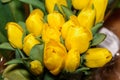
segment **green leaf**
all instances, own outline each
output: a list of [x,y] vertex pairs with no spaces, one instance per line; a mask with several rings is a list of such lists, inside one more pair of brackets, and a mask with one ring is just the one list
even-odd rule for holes
[[23,62],[23,60],[21,59],[13,59],[5,63],[5,65],[16,64],[24,63]]
[[44,23],[48,23],[47,19],[47,15],[46,15],[43,17],[43,21]]
[[60,41],[64,46],[65,44],[65,42],[63,38],[62,37],[61,35],[60,37]]
[[90,46],[96,46],[102,42],[102,40],[103,42],[106,37],[106,35],[102,33],[98,33],[96,34],[95,35],[92,41]]
[[40,44],[42,45],[36,45],[31,49],[30,53],[29,58],[33,60],[39,60],[42,64],[43,60],[43,55],[44,51],[43,53],[44,49],[44,44]]
[[78,69],[73,73],[78,73],[83,72],[91,69],[87,67],[82,67]]
[[79,56],[81,56],[80,59],[80,66],[83,66],[85,61],[84,57],[85,59],[85,54],[84,53]]
[[54,9],[54,11],[56,11],[60,12],[59,8],[57,4],[55,4]]
[[103,22],[101,22],[92,27],[92,34],[95,35],[99,29],[103,26]]
[[33,8],[31,4],[29,4],[29,6],[30,14],[33,10]]
[[5,37],[1,31],[0,32],[0,42],[2,43],[3,42],[7,42],[7,38]]
[[21,57],[21,56],[18,51],[19,50],[15,49],[15,57],[16,59],[20,59]]
[[22,38],[22,44],[24,40],[24,38],[28,33],[29,35],[29,31],[27,30],[25,22],[21,21],[20,21],[17,23],[21,26],[24,31]]
[[69,9],[73,8],[72,7],[72,0],[67,0],[67,4]]
[[62,5],[61,7],[63,11],[64,12],[67,19],[69,19],[72,14],[73,16],[73,12],[67,7]]
[[30,4],[41,9],[45,14],[47,14],[44,3],[42,1],[36,0],[18,0],[25,3]]
[[2,3],[6,3],[12,1],[10,0],[1,0]]
[[[4,40],[4,36],[7,38],[7,34],[5,28],[6,23],[10,21],[14,21],[13,14],[12,15],[11,10],[8,4],[2,4],[0,0],[0,35],[2,35]],[[0,39],[1,39],[1,38],[0,37]]]
[[4,80],[2,76],[2,74],[0,74],[0,80]]
[[25,22],[21,21],[18,22],[18,23],[22,28],[26,33],[27,31],[27,30]]
[[44,77],[44,80],[56,80],[54,76],[47,72]]
[[12,0],[9,4],[10,9],[14,19],[16,22],[21,21],[25,21],[25,12],[23,4],[19,1],[17,0]]
[[25,59],[26,57],[23,52],[19,49],[17,47],[16,51],[21,57]]
[[0,45],[0,49],[12,50],[16,50],[7,42],[2,43]]
[[8,66],[7,65],[7,69],[6,67],[5,69],[2,76],[3,76],[4,80],[34,80],[31,76],[31,75],[26,69],[23,65],[19,64],[21,65],[16,64],[12,64]]
[[42,39],[41,34],[40,37],[35,37],[35,39],[37,39],[40,43],[41,44],[45,43],[44,42]]

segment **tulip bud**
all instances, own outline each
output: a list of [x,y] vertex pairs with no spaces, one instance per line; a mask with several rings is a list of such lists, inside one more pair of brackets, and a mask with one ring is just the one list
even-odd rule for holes
[[90,6],[90,7],[85,8],[79,13],[78,18],[80,25],[88,28],[89,29],[91,29],[94,23],[95,17],[95,11],[94,6]]
[[50,27],[48,24],[45,24],[43,28],[42,36],[42,40],[43,38],[44,42],[47,42],[51,39],[58,41],[60,41],[60,35],[61,35],[59,31],[55,28]]
[[95,68],[102,67],[112,59],[112,55],[111,52],[107,51],[109,50],[105,48],[90,48],[92,49],[88,49],[87,53],[86,51],[85,60],[86,61],[85,64],[86,66],[91,68]]
[[90,43],[89,42],[92,38],[92,34],[91,33],[87,28],[83,27],[71,27],[68,32],[67,36],[65,40],[65,44],[67,49],[69,50],[73,48],[77,50],[81,53],[85,52],[88,48]]
[[70,16],[70,19],[66,22],[63,24],[61,31],[63,39],[65,39],[67,36],[69,30],[71,26],[79,26],[80,25],[78,20],[76,16],[74,15]]
[[9,24],[8,22],[6,26],[8,37],[8,39],[11,45],[15,48],[23,49],[22,48],[22,41],[23,33],[23,29],[20,27],[21,26],[14,22],[9,22]]
[[58,29],[56,30],[61,30],[62,25],[66,22],[65,21],[63,15],[57,12],[53,12],[53,13],[48,14],[47,19],[48,23],[50,26],[51,27]]
[[72,0],[72,4],[74,8],[80,10],[86,7],[87,7],[87,6],[90,1],[91,0]]
[[50,40],[50,41],[45,43],[44,54],[44,63],[47,69],[54,75],[55,75],[59,74],[62,69],[63,69],[64,65],[64,59],[66,55],[66,53],[67,53],[65,48],[64,45],[61,44],[61,43],[54,40]]
[[65,68],[64,69],[68,72],[73,72],[79,67],[80,63],[80,55],[78,50],[72,49],[68,52],[68,53],[65,59]]
[[25,55],[29,55],[30,52],[33,46],[37,45],[35,44],[39,44],[41,43],[37,40],[35,38],[32,34],[28,34],[24,39],[23,46],[23,51],[27,54]]
[[93,2],[96,12],[96,21],[95,22],[96,24],[103,21],[104,17],[104,16],[108,2],[108,0],[93,0]]
[[42,31],[43,25],[43,20],[42,22],[44,14],[43,13],[40,9],[36,9],[32,11],[26,21],[26,26],[29,32],[32,33],[33,33],[34,36],[40,36]]
[[45,0],[45,3],[48,13],[52,13],[54,11],[54,7],[56,3],[61,11],[61,7],[60,6],[62,5],[67,6],[67,4],[66,0]]
[[30,63],[30,68],[33,74],[38,75],[40,75],[43,71],[43,67],[40,61],[36,60],[35,60],[31,62]]

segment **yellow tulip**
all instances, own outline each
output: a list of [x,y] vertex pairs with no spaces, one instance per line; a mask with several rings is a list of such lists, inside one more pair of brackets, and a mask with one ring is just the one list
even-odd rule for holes
[[85,65],[91,68],[93,68],[102,67],[112,59],[112,55],[111,52],[107,51],[109,50],[105,48],[90,48],[92,49],[88,49],[87,53],[86,51],[85,59],[86,63],[85,61]]
[[22,48],[22,42],[23,32],[23,28],[22,30],[21,26],[14,22],[9,22],[9,24],[8,22],[6,26],[8,37],[8,39],[11,45],[15,48],[23,49]]
[[78,50],[72,49],[68,52],[68,53],[65,59],[65,65],[64,69],[68,72],[73,72],[79,67],[80,63],[80,55]]
[[26,54],[27,55],[29,56],[29,54],[32,48],[33,47],[37,44],[39,44],[41,43],[37,40],[35,38],[32,34],[28,34],[24,39],[23,46],[23,50]]
[[32,11],[26,21],[26,26],[29,32],[32,33],[33,33],[34,36],[40,36],[42,31],[43,25],[43,20],[42,22],[44,14],[43,13],[40,9],[36,9]]
[[60,72],[64,67],[64,59],[67,53],[65,48],[64,45],[61,44],[61,43],[54,40],[50,40],[50,41],[45,43],[44,54],[44,63],[47,69],[54,75],[56,75],[60,73]]
[[51,13],[54,11],[54,8],[55,5],[56,3],[61,11],[61,7],[60,6],[62,5],[67,6],[67,4],[66,0],[45,0],[45,4],[48,12]]
[[65,21],[63,15],[57,12],[53,12],[53,13],[48,14],[47,18],[48,24],[51,26],[49,27],[57,28],[55,29],[61,30],[62,25],[66,22]]
[[30,69],[34,75],[40,75],[43,71],[43,67],[40,61],[36,60],[35,60],[31,62],[30,63]]
[[79,50],[81,54],[82,53],[84,52],[88,49],[89,45],[89,41],[92,40],[92,35],[91,30],[90,30],[85,27],[80,26],[79,22],[76,16],[72,15],[74,16],[70,16],[70,20],[69,20],[63,24],[61,32],[62,36],[65,41],[65,45],[68,50],[72,49],[73,48]]
[[108,0],[93,0],[93,2],[96,12],[96,21],[95,22],[96,24],[102,21],[103,21],[104,17],[104,16],[108,2]]
[[91,6],[86,8],[85,8],[79,13],[78,18],[80,25],[88,28],[89,29],[91,29],[94,23],[95,19],[95,9]]
[[58,41],[60,41],[60,35],[61,35],[59,31],[55,28],[50,27],[48,24],[45,24],[43,28],[42,37],[43,41],[46,42],[47,42],[51,39]]
[[75,25],[79,26],[80,25],[78,20],[76,16],[74,15],[69,17],[71,18],[66,22],[64,23],[62,27],[61,32],[63,39],[65,39],[68,33],[70,27],[73,26],[77,26]]
[[88,29],[84,27],[74,26],[75,27],[70,27],[69,31],[68,32],[67,36],[65,40],[65,44],[67,49],[69,50],[73,48],[77,50],[81,53],[85,52],[88,48],[90,43],[90,41],[92,38],[92,34]]
[[90,0],[72,0],[72,4],[74,8],[80,10],[86,7],[87,7],[88,3],[89,5]]
[[69,29],[72,25],[71,21],[70,20],[66,22],[63,24],[61,31],[62,37],[64,39],[65,39],[67,35]]

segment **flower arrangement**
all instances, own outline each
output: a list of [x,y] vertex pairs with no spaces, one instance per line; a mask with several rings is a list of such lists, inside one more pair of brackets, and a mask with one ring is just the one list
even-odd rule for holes
[[[29,5],[30,13],[28,17],[26,18],[25,22],[20,21],[18,22],[9,22],[7,23],[5,28],[7,32],[7,39],[9,40],[0,44],[0,48],[8,50],[13,51],[15,55],[14,58],[4,64],[7,65],[7,66],[2,75],[4,79],[13,80],[51,80],[72,80],[70,79],[78,80],[72,75],[78,75],[78,74],[82,75],[87,76],[92,72],[92,69],[96,69],[97,68],[102,67],[106,64],[112,59],[112,55],[110,51],[108,49],[99,47],[97,46],[105,39],[106,35],[102,33],[97,32],[102,26],[104,22],[104,17],[108,2],[108,0],[45,0],[41,1],[37,0],[19,0],[19,1],[30,4]],[[79,75],[79,80],[82,78]],[[13,76],[16,75],[16,78]]]

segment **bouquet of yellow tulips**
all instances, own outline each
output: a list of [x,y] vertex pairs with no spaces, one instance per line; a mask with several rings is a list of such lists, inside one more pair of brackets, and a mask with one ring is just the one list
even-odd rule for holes
[[[29,6],[30,13],[29,15],[23,23],[23,21],[13,22],[8,22],[6,25],[5,29],[7,32],[7,41],[0,44],[0,49],[5,49],[14,52],[14,58],[5,63],[6,67],[2,75],[2,78],[8,80],[87,80],[82,76],[89,76],[92,72],[94,69],[102,67],[112,60],[112,56],[111,52],[108,49],[99,47],[97,46],[105,39],[106,35],[102,33],[97,32],[102,26],[104,22],[104,18],[106,9],[108,4],[108,0],[17,0],[24,3],[27,3]],[[79,77],[75,79],[74,75],[79,75]]]

